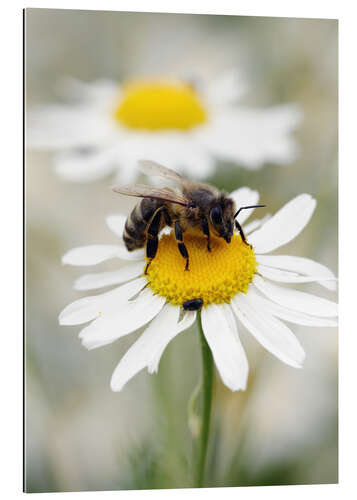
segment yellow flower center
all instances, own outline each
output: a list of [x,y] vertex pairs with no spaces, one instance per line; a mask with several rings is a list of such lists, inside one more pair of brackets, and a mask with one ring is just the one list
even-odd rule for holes
[[195,90],[187,84],[172,82],[134,82],[123,85],[123,93],[117,106],[114,112],[114,118],[127,128],[147,130],[165,130],[172,129],[187,130],[205,122],[207,118],[206,112]]
[[201,298],[204,306],[214,303],[229,303],[231,298],[240,292],[245,293],[257,270],[257,264],[253,249],[244,243],[239,235],[234,235],[229,245],[223,238],[211,237],[211,253],[207,249],[207,241],[201,234],[186,232],[184,236],[184,242],[187,248],[189,256],[189,270],[185,272],[185,260],[180,254],[173,234],[165,235],[160,239],[157,253],[150,265],[146,275],[149,285],[154,292],[166,298],[169,303],[182,306],[186,300]]

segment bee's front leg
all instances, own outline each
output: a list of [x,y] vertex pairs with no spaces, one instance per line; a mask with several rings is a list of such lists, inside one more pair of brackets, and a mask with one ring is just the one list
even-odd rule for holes
[[239,224],[237,220],[235,220],[235,225],[240,234],[241,237],[243,242],[251,248],[253,247],[247,242],[247,241],[242,228],[240,224]]
[[211,250],[210,243],[210,236],[209,225],[206,217],[202,217],[202,230],[204,234],[207,238],[207,249],[210,253]]
[[151,262],[156,255],[158,247],[158,235],[162,214],[162,207],[160,207],[155,213],[148,227],[147,233],[146,252],[146,256],[149,260],[146,266],[144,273],[146,275]]
[[185,271],[189,270],[189,257],[187,249],[183,241],[183,236],[182,229],[178,221],[176,221],[174,226],[175,232],[175,237],[178,244],[178,248],[181,254],[186,260]]
[[186,311],[200,311],[202,308],[203,304],[203,300],[201,298],[198,298],[194,299],[188,300],[183,303],[183,309]]

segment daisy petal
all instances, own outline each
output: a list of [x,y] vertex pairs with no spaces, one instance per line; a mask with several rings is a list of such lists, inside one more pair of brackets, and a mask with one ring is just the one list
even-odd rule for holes
[[135,263],[126,265],[117,271],[111,271],[99,273],[87,274],[82,276],[75,281],[74,285],[74,289],[79,290],[90,290],[123,283],[137,277],[143,273],[144,266],[142,262]]
[[[260,264],[258,269],[258,273],[262,276],[269,279],[273,281],[288,283],[299,283],[318,282],[324,279],[321,275],[317,276],[303,276],[298,274],[294,272],[273,268]],[[336,281],[336,278],[326,278],[326,280],[332,280]]]
[[208,344],[212,352],[214,360],[223,383],[233,391],[241,390],[245,390],[247,381],[248,371],[248,362],[243,348],[239,339],[237,329],[231,312],[228,305],[220,305],[212,304],[202,309],[202,325],[204,334]]
[[54,158],[54,166],[57,174],[67,180],[74,182],[91,182],[102,178],[112,173],[115,168],[115,156],[112,150],[104,150],[84,152],[78,150],[61,152],[56,154]]
[[[241,207],[245,206],[256,205],[259,200],[259,193],[247,187],[243,187],[233,191],[229,196],[234,200],[237,211]],[[241,225],[247,220],[249,216],[253,213],[254,209],[247,209],[249,210],[243,210],[239,215],[238,221]]]
[[118,99],[120,88],[117,83],[108,79],[100,79],[90,82],[84,82],[73,77],[65,77],[60,80],[56,86],[56,91],[63,97],[68,99],[81,101],[90,103],[92,106],[97,104],[103,108],[103,104],[107,106],[112,103],[115,99]]
[[317,317],[283,307],[267,299],[259,294],[252,288],[249,291],[250,296],[259,308],[266,310],[270,314],[286,321],[300,325],[316,327],[336,327],[338,324],[337,320]]
[[316,200],[312,198],[309,194],[301,194],[290,201],[286,204],[259,229],[250,236],[249,241],[253,246],[256,254],[267,253],[293,240],[303,229],[309,221],[316,207]]
[[127,217],[124,215],[118,214],[120,215],[111,215],[106,218],[106,221],[108,226],[110,230],[120,238],[122,239],[125,224]]
[[120,155],[124,162],[137,172],[137,160],[140,158],[147,158],[161,164],[178,172],[187,172],[191,177],[198,178],[205,178],[213,173],[215,164],[214,159],[205,148],[202,147],[197,139],[196,135],[199,134],[199,130],[194,130],[188,134],[183,134],[177,131],[162,131],[160,134],[148,132],[129,133],[124,130],[121,132]]
[[301,118],[301,113],[293,104],[265,109],[252,109],[242,108],[220,111],[215,114],[215,119],[204,127],[200,136],[202,143],[218,158],[243,164],[248,169],[258,169],[265,163],[270,162],[282,165],[295,159],[297,154],[296,144],[290,134]]
[[135,280],[115,289],[103,294],[81,298],[68,305],[59,315],[59,323],[62,325],[76,325],[85,323],[99,317],[101,314],[109,312],[119,307],[128,300],[135,295],[145,286],[146,282],[145,278],[139,278]]
[[263,218],[260,219],[256,219],[244,226],[244,231],[245,235],[248,235],[260,227],[264,224],[271,218],[271,214],[266,214]]
[[233,298],[232,303],[232,307],[237,317],[240,321],[250,332],[262,346],[286,364],[297,368],[301,367],[305,357],[304,351],[297,339],[288,327],[283,323],[269,314],[266,310],[260,309],[249,292],[246,294],[240,294]]
[[300,257],[281,255],[273,256],[267,255],[257,255],[257,261],[261,264],[271,267],[295,272],[307,275],[321,276],[322,279],[327,281],[319,281],[319,284],[330,290],[336,290],[336,278],[330,269],[319,263],[310,259]]
[[134,184],[136,179],[138,175],[137,162],[137,157],[133,156],[132,158],[127,158],[121,154],[121,149],[118,154],[118,162],[120,157],[120,169],[117,169],[115,175],[113,179],[113,185],[121,184],[122,185],[129,185]]
[[161,310],[165,302],[165,298],[153,294],[151,290],[144,290],[137,299],[120,305],[116,310],[112,310],[109,314],[103,315],[94,321],[80,332],[79,336],[82,340],[82,344],[88,349],[96,348],[111,343],[119,338],[128,334],[140,328],[153,319]]
[[226,72],[218,77],[208,84],[207,84],[205,89],[203,89],[206,100],[210,105],[221,106],[229,105],[238,100],[247,90],[247,86],[242,77],[235,69]]
[[279,286],[268,282],[256,274],[252,282],[258,289],[271,300],[284,307],[316,316],[327,317],[336,317],[338,313],[338,308],[337,304],[329,300],[307,293]]
[[112,121],[107,119],[107,113],[101,113],[87,105],[74,106],[50,105],[36,108],[30,111],[28,115],[28,122],[27,145],[32,148],[42,150],[57,150],[75,148],[100,147],[112,137],[114,132]]
[[171,339],[171,333],[176,327],[180,311],[179,307],[166,304],[138,339],[130,348],[117,366],[111,378],[111,389],[119,392],[130,379],[150,363],[153,355],[158,348],[164,350]]
[[159,363],[162,355],[166,347],[171,340],[181,332],[191,327],[194,322],[196,318],[196,312],[188,311],[183,316],[180,322],[176,325],[175,329],[171,330],[169,336],[167,337],[165,345],[161,345],[158,350],[157,348],[155,354],[148,365],[148,369],[149,373],[153,373],[158,371]]
[[79,266],[83,266],[94,265],[115,257],[118,257],[118,252],[120,251],[120,247],[116,245],[101,245],[93,245],[78,247],[72,249],[65,254],[62,258],[62,263],[72,265]]
[[140,260],[144,261],[145,256],[145,252],[143,248],[131,251],[128,251],[126,247],[121,245],[119,245],[117,253],[117,257],[123,260],[127,260],[131,261],[136,260]]

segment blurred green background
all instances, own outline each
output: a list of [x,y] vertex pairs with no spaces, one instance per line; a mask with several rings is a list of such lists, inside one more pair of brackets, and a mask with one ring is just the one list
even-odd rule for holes
[[[120,358],[138,335],[134,334],[106,347],[89,352],[82,347],[77,337],[80,327],[58,327],[57,316],[66,304],[85,294],[71,290],[73,280],[88,270],[61,266],[61,255],[71,247],[96,243],[115,243],[115,238],[106,227],[104,219],[107,214],[129,211],[133,202],[110,192],[110,179],[90,184],[70,184],[56,177],[51,167],[51,154],[28,152],[26,167],[26,492],[187,487],[191,485],[191,441],[187,424],[186,405],[200,373],[200,355],[196,329],[183,333],[170,344],[163,357],[158,375],[139,374],[119,393],[111,393],[109,386],[110,376]],[[87,81],[102,78],[121,79],[132,75],[163,73],[177,74],[198,73],[209,77],[235,67],[246,77],[250,89],[241,102],[254,106],[269,106],[286,102],[297,102],[305,115],[295,135],[301,151],[297,161],[288,167],[269,165],[253,173],[222,162],[211,181],[219,187],[231,190],[243,184],[260,191],[262,199],[272,213],[300,192],[309,192],[318,199],[317,209],[305,232],[283,249],[283,253],[311,257],[327,265],[337,274],[337,21],[300,19],[28,9],[26,13],[26,94],[28,107],[56,100],[55,87],[62,76],[72,76]],[[275,359],[242,329],[242,339],[251,365],[247,392],[232,393],[216,378],[212,427],[208,461],[207,486],[337,483],[337,330],[293,326],[308,356],[303,370],[294,370]],[[313,285],[302,288],[333,299],[333,295]],[[110,262],[100,269],[112,269],[117,263]]]

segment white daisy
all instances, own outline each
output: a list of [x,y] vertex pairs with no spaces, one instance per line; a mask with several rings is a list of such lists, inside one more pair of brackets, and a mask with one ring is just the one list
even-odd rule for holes
[[[161,236],[157,254],[151,263],[147,275],[142,275],[146,264],[143,249],[129,253],[120,239],[118,245],[93,245],[73,249],[64,255],[62,263],[74,265],[93,265],[115,257],[132,261],[117,271],[83,275],[75,283],[76,290],[90,290],[115,285],[120,285],[102,294],[82,298],[68,305],[58,317],[61,325],[78,325],[92,321],[78,334],[84,346],[89,349],[109,344],[149,323],[145,330],[120,361],[112,376],[111,389],[118,392],[136,374],[146,367],[150,373],[157,372],[161,356],[169,342],[178,334],[191,326],[196,319],[196,312],[182,310],[182,304],[190,299],[203,298],[202,321],[203,331],[223,383],[233,391],[245,389],[248,375],[248,362],[239,337],[239,330],[243,326],[271,353],[290,366],[301,367],[305,357],[304,350],[288,326],[282,320],[299,325],[333,327],[337,325],[337,303],[308,293],[284,287],[276,283],[301,283],[316,282],[330,290],[336,290],[335,276],[326,266],[309,259],[286,255],[265,255],[295,238],[309,222],[317,202],[308,194],[301,194],[289,202],[272,217],[247,224],[244,228],[252,248],[243,243],[239,235],[235,234],[228,245],[222,238],[212,238],[212,252],[207,252],[206,239],[200,235],[186,232],[184,238],[190,257],[190,271],[186,272],[173,235],[166,229]],[[241,188],[230,194],[239,207],[258,203],[258,193],[247,188]],[[121,239],[126,216],[114,215],[107,218],[108,225]],[[253,210],[246,210],[239,222],[244,223]]]
[[114,172],[121,181],[130,182],[136,175],[136,161],[141,158],[150,158],[177,171],[185,170],[193,177],[203,178],[212,173],[216,159],[233,162],[248,169],[258,169],[266,162],[282,165],[293,161],[296,155],[296,145],[291,134],[302,116],[296,106],[290,104],[260,109],[234,105],[244,89],[235,72],[230,72],[212,82],[195,87],[183,81],[162,79],[128,81],[121,85],[111,81],[96,81],[92,83],[84,83],[74,80],[67,81],[66,96],[72,98],[72,103],[43,106],[29,112],[27,143],[33,149],[55,151],[54,161],[56,170],[62,177],[74,181],[89,181],[98,179]]

